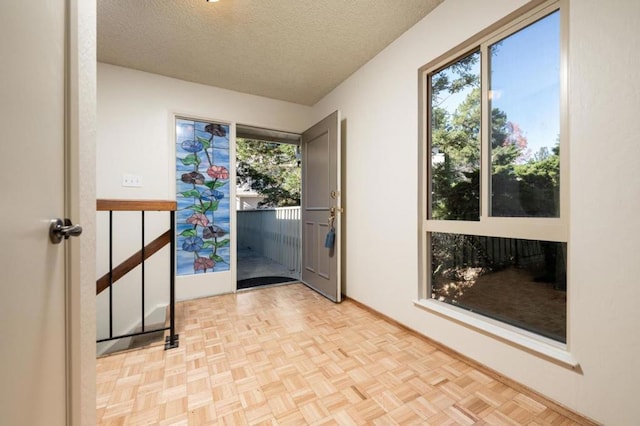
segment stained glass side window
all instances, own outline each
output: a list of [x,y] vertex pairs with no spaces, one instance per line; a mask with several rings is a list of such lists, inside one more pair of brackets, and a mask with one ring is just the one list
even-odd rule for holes
[[229,125],[225,124],[178,118],[176,122],[176,196],[178,207],[176,214],[176,271],[177,275],[190,275],[230,270],[230,240],[229,153]]

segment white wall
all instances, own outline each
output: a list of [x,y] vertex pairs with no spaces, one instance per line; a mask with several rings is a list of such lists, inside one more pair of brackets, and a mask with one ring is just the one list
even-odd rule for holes
[[[142,199],[175,199],[175,173],[171,165],[175,155],[171,129],[174,113],[208,119],[214,119],[279,130],[298,132],[305,129],[311,116],[311,108],[299,105],[201,85],[105,64],[97,64],[97,113],[96,186],[97,198]],[[130,329],[140,315],[141,296],[139,268],[114,285],[114,304],[120,307],[114,318],[114,333],[120,333]],[[234,275],[233,271],[199,275],[195,278],[181,277],[176,281],[176,299],[181,300],[229,292],[235,289]],[[146,271],[148,288],[146,298],[147,314],[168,301],[168,250],[165,248],[150,260]],[[140,222],[138,214],[120,213],[114,221],[119,222],[114,234],[114,266],[140,248]],[[97,224],[97,277],[108,271],[108,214],[99,212]],[[145,238],[147,243],[168,228],[168,214],[148,214]],[[98,337],[108,336],[108,292],[104,291],[97,300]],[[121,187],[123,173],[140,175],[144,185],[140,188]],[[232,256],[235,238],[232,233]]]
[[[418,217],[417,210],[418,178],[418,68],[482,30],[525,3],[521,0],[447,0],[322,100],[313,108],[316,121],[337,108],[342,111],[346,161],[346,273],[347,295],[537,391],[596,420],[613,425],[637,424],[640,414],[635,385],[640,382],[640,315],[639,254],[640,222],[636,217],[640,209],[640,176],[638,172],[640,121],[640,80],[636,77],[640,64],[640,32],[636,29],[640,14],[640,1],[573,0],[570,4],[570,175],[571,195],[569,279],[569,349],[581,366],[576,372],[414,306],[411,302],[418,297]],[[371,233],[370,229],[389,229],[388,233]],[[386,202],[379,202],[379,194],[386,194]],[[412,200],[413,208],[406,208],[405,200]]]
[[[98,63],[98,140],[97,189],[99,198],[111,197],[164,199],[173,195],[166,166],[174,152],[169,150],[170,116],[172,112],[233,122],[272,129],[299,132],[305,129],[309,121],[311,108],[299,105],[188,82],[111,65]],[[121,174],[128,172],[143,176],[143,188],[122,188],[121,183]],[[140,161],[146,157],[149,161]]]
[[264,200],[265,197],[254,192],[250,193],[236,193],[236,210],[254,210],[259,208],[259,203]]

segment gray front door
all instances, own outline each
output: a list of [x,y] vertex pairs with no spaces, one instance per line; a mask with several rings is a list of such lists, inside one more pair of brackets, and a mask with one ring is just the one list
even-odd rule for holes
[[[340,218],[341,207],[340,196],[341,183],[340,174],[340,112],[336,111],[303,133],[301,138],[302,152],[302,206],[301,211],[302,233],[302,282],[335,302],[341,302],[340,243],[341,239]],[[325,247],[326,237],[331,228],[333,224],[335,239],[331,247]],[[334,217],[332,222],[329,217]]]

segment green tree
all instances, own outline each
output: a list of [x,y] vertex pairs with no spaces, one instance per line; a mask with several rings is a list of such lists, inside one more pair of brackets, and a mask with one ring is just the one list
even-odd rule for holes
[[479,201],[480,133],[480,89],[475,87],[452,115],[441,108],[434,108],[434,115],[440,122],[434,126],[432,137],[432,144],[444,157],[444,162],[433,164],[433,174],[434,202],[432,208],[433,218],[457,220],[476,220],[479,216]]
[[[438,154],[441,161],[432,161],[432,197],[431,214],[433,218],[441,219],[477,220],[479,216],[480,119],[480,86],[478,65],[480,56],[477,51],[431,76],[431,92],[432,132],[431,137],[433,154]],[[453,96],[462,92],[469,92],[454,111],[447,110],[444,105]]]
[[541,148],[532,159],[522,164],[514,166],[515,175],[518,182],[518,187],[520,194],[520,200],[523,210],[527,216],[546,217],[553,217],[559,215],[560,161],[560,148],[558,139],[550,154],[546,147]]
[[237,184],[249,187],[266,198],[258,204],[262,206],[275,207],[296,206],[300,205],[301,173],[299,162],[296,156],[296,149],[295,145],[272,143],[256,140],[239,138],[236,145],[237,165]]
[[[441,156],[439,161],[432,161],[432,217],[437,219],[460,220],[479,220],[481,96],[478,75],[471,72],[477,58],[472,55],[433,75],[431,104],[432,120],[432,149]],[[504,111],[493,107],[491,111],[490,133],[491,153],[491,209],[494,216],[521,216],[552,217],[558,215],[559,195],[559,143],[549,152],[548,148],[542,148],[531,157],[527,140],[518,124],[510,121]],[[441,106],[449,97],[461,92],[468,93],[452,112]]]

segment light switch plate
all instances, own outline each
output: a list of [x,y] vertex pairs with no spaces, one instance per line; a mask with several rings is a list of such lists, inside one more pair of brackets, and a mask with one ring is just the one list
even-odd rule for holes
[[123,174],[122,177],[122,186],[125,187],[142,187],[142,177],[138,175],[128,174]]

